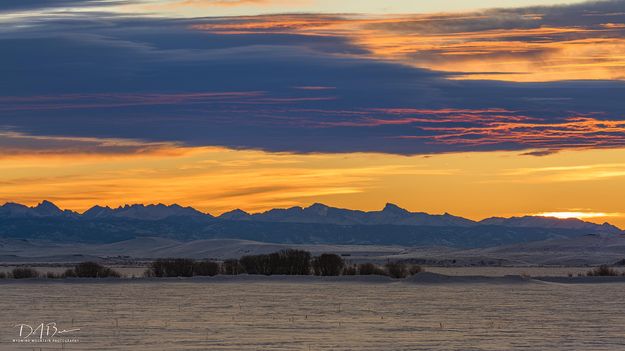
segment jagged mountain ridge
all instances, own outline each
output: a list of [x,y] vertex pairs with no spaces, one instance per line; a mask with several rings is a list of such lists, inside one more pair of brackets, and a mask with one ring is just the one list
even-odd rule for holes
[[271,222],[306,223],[318,223],[348,225],[380,225],[384,224],[401,225],[442,226],[468,226],[476,224],[474,221],[448,214],[434,215],[418,212],[411,212],[389,202],[381,211],[365,211],[336,208],[319,203],[315,203],[309,207],[293,207],[286,209],[273,209],[262,213],[250,214],[240,210],[236,210],[222,214],[217,218],[232,220],[241,220]]
[[213,217],[209,214],[203,213],[191,207],[183,207],[177,204],[167,205],[162,204],[150,205],[135,204],[133,205],[126,205],[113,209],[108,206],[104,207],[96,205],[83,213],[82,217],[87,219],[104,218],[125,218],[145,220],[159,220],[171,217]]
[[494,225],[510,227],[530,227],[553,228],[580,229],[592,229],[603,228],[607,232],[616,232],[621,231],[619,228],[606,222],[600,225],[575,218],[569,218],[561,219],[549,217],[533,216],[524,216],[522,217],[513,217],[509,218],[493,217],[482,220],[478,223],[485,225]]
[[251,214],[236,208],[217,217],[199,211],[191,207],[185,207],[175,204],[170,205],[158,204],[145,205],[141,204],[126,205],[115,208],[105,207],[97,205],[81,214],[70,210],[62,210],[51,202],[45,200],[36,206],[30,207],[15,203],[7,203],[0,207],[0,218],[70,218],[82,220],[129,219],[153,221],[176,217],[209,220],[242,221],[279,223],[328,224],[347,226],[387,225],[410,226],[449,227],[494,226],[521,228],[543,228],[585,230],[590,232],[619,234],[624,232],[609,223],[597,224],[576,219],[563,219],[533,216],[504,218],[498,217],[491,217],[478,222],[449,214],[436,215],[420,212],[411,212],[388,202],[383,209],[378,211],[366,211],[337,208],[318,203],[305,207],[296,206],[284,209],[273,209],[266,212]]
[[36,206],[30,207],[21,204],[9,202],[0,207],[0,217],[9,218],[24,218],[28,217],[32,218],[51,217],[77,217],[80,215],[74,211],[68,210],[64,211],[50,201],[44,200]]

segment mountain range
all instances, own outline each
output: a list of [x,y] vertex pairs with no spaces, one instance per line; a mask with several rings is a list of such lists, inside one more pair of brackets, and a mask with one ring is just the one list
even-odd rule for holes
[[145,205],[141,204],[126,205],[115,208],[96,205],[81,214],[70,210],[62,210],[52,202],[45,200],[36,206],[30,207],[15,203],[6,203],[0,207],[0,218],[33,218],[60,217],[82,219],[95,219],[118,218],[145,220],[160,220],[172,217],[185,217],[239,221],[248,221],[294,223],[307,223],[349,225],[399,225],[422,226],[447,226],[466,227],[480,225],[492,225],[510,227],[524,227],[578,229],[610,233],[622,233],[619,228],[608,223],[600,224],[588,222],[573,218],[566,219],[538,216],[510,217],[511,218],[493,217],[479,221],[475,221],[446,213],[440,215],[421,212],[412,212],[388,202],[383,209],[378,211],[366,211],[337,208],[318,203],[305,208],[297,206],[284,209],[272,209],[266,212],[251,214],[239,209],[232,210],[216,217],[199,211],[191,207],[183,207],[177,204],[168,205],[160,204]]
[[279,243],[383,244],[400,245],[468,247],[487,247],[549,239],[560,239],[592,234],[620,235],[624,232],[609,223],[597,224],[575,219],[562,219],[532,216],[505,218],[495,217],[477,221],[447,214],[435,215],[419,212],[411,212],[389,203],[380,211],[364,211],[336,208],[320,204],[314,204],[308,207],[293,207],[285,209],[273,209],[265,212],[252,214],[239,210],[230,211],[216,217],[189,207],[159,204],[153,205],[133,204],[115,208],[95,206],[82,213],[62,209],[47,200],[35,206],[30,207],[14,203],[7,203],[0,207],[0,238],[35,239],[66,242],[112,242],[142,237],[160,237],[185,241],[220,238],[252,240]]

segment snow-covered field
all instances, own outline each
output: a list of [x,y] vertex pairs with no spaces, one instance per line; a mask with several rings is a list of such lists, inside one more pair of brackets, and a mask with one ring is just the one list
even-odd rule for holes
[[[290,278],[280,277],[231,279],[156,280],[78,281],[0,281],[2,308],[0,315],[0,350],[223,350],[532,350],[625,350],[625,306],[622,302],[623,283],[589,284],[558,284],[535,282],[500,281],[496,284],[471,283],[449,284],[422,284],[418,282],[390,282],[386,279],[345,282],[322,281],[310,277]],[[54,322],[59,329],[81,329],[65,334],[65,338],[79,338],[77,343],[12,344],[18,332],[14,325],[21,323],[32,325]]]
[[314,255],[325,253],[334,253],[342,255],[346,260],[353,263],[366,262],[384,263],[389,260],[411,260],[422,265],[485,266],[538,266],[542,265],[559,266],[576,266],[612,264],[625,258],[625,236],[607,236],[590,235],[577,238],[551,240],[504,246],[475,249],[463,249],[443,247],[413,247],[372,245],[280,244],[241,240],[223,239],[201,240],[183,242],[160,238],[147,237],[108,244],[56,243],[34,240],[27,241],[8,239],[0,239],[0,264],[49,263],[62,263],[106,259],[109,263],[130,258],[141,260],[168,257],[202,258],[219,259],[237,258],[245,255],[270,253],[283,249],[292,248],[310,251]]
[[[501,277],[507,275],[517,275],[535,277],[547,277],[549,276],[562,277],[585,275],[592,267],[568,266],[555,266],[551,267],[529,266],[520,266],[490,267],[486,266],[466,267],[450,267],[428,266],[422,266],[426,272],[430,272],[453,276],[474,276]],[[124,277],[129,278],[135,277],[139,278],[143,276],[147,266],[143,265],[109,265]],[[68,264],[42,265],[30,265],[30,267],[35,269],[40,273],[44,274],[50,272],[57,274],[61,274],[69,268],[73,268],[73,264],[67,263]],[[0,272],[10,272],[16,265],[9,264],[7,265],[0,265]],[[625,273],[625,267],[613,267],[613,269],[622,274]]]

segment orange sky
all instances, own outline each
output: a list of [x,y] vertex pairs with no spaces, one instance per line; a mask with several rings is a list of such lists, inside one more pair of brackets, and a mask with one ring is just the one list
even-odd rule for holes
[[[565,151],[542,157],[520,155],[516,152],[489,152],[410,156],[356,153],[350,154],[313,154],[303,155],[206,147],[186,148],[166,144],[152,145],[150,149],[139,148],[140,152],[77,153],[51,148],[44,154],[37,152],[0,156],[0,201],[14,201],[32,205],[44,199],[52,200],[63,208],[82,211],[95,204],[114,206],[130,203],[178,203],[216,214],[235,208],[254,211],[322,202],[334,206],[367,210],[379,209],[387,202],[394,202],[410,210],[437,213],[448,212],[474,219],[492,216],[506,216],[558,212],[581,212],[590,214],[588,220],[599,222],[607,221],[625,227],[623,209],[625,164],[625,149]],[[122,144],[120,140],[100,140],[114,146]],[[592,213],[604,213],[603,217],[592,217]],[[95,140],[84,140],[87,146]]]

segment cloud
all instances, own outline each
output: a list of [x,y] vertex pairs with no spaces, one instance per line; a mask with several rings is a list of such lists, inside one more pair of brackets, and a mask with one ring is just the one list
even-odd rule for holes
[[[0,32],[0,45],[6,49],[0,57],[0,127],[23,135],[51,137],[137,140],[194,147],[213,146],[307,153],[379,152],[401,154],[425,154],[461,151],[528,150],[538,156],[566,149],[625,147],[623,125],[625,107],[619,100],[625,93],[624,81],[558,81],[539,83],[450,79],[498,75],[498,67],[489,63],[488,58],[525,62],[561,57],[568,46],[591,51],[599,45],[613,46],[615,52],[600,59],[595,51],[582,65],[572,57],[548,69],[558,76],[561,66],[583,75],[592,71],[587,65],[618,74],[621,32],[619,15],[613,13],[619,1],[550,9],[498,10],[459,15],[429,15],[373,18],[369,16],[322,15],[287,15],[219,18],[175,19],[82,13],[35,14],[7,23]],[[468,63],[479,60],[465,71],[462,65],[435,66],[453,61]],[[530,75],[552,74],[538,66]],[[414,48],[414,43],[422,45],[430,39],[429,48]],[[528,67],[516,63],[513,69],[522,71]],[[512,76],[526,73],[504,72]]]
[[30,157],[80,155],[134,156],[140,155],[145,156],[153,155],[166,156],[179,156],[185,153],[185,149],[174,143],[167,143],[147,142],[139,140],[116,139],[108,138],[72,137],[44,136],[27,135],[22,133],[7,131],[0,131],[0,159]]
[[78,7],[85,8],[83,7],[108,6],[121,5],[131,3],[131,1],[121,0],[3,0],[0,4],[0,13],[5,12],[28,11],[34,10],[51,9]]
[[261,103],[266,101],[262,92],[195,92],[193,93],[124,93],[74,94],[31,96],[6,96],[0,97],[0,111],[21,111],[90,109],[121,108],[137,106],[147,106],[170,105],[187,104],[185,105],[218,103],[222,104],[235,103]]
[[501,172],[500,176],[522,179],[520,178],[530,179],[534,182],[550,183],[563,182],[579,182],[603,180],[613,178],[618,178],[625,177],[625,164],[621,163],[597,163],[595,164],[577,164],[573,166],[546,166],[540,167],[512,169]]
[[417,67],[457,73],[457,79],[496,79],[516,81],[548,81],[574,79],[625,79],[622,72],[625,67],[625,15],[620,11],[625,5],[624,0],[615,0],[563,6],[548,6],[511,9],[498,9],[467,13],[433,14],[394,16],[380,16],[284,15],[243,17],[233,21],[211,20],[192,26],[196,29],[226,35],[260,33],[298,34],[312,36],[340,35],[350,39],[352,43],[367,50],[372,58],[390,60]]
[[184,0],[180,1],[176,1],[160,4],[148,5],[148,8],[152,9],[185,8],[185,7],[192,8],[219,7],[228,7],[251,6],[277,5],[288,6],[292,6],[296,4],[309,2],[304,0]]

